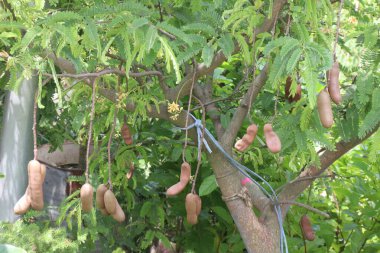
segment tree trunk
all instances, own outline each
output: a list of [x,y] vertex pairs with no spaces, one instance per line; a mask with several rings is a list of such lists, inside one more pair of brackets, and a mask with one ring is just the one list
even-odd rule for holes
[[248,252],[253,253],[280,253],[280,243],[277,219],[273,211],[269,209],[270,213],[265,215],[266,219],[265,221],[259,220],[250,204],[251,200],[248,195],[243,198],[236,195],[242,193],[242,187],[240,182],[238,170],[232,166],[224,155],[214,147],[213,151],[210,155],[210,162],[216,176],[218,184],[222,192],[222,196],[239,231]]

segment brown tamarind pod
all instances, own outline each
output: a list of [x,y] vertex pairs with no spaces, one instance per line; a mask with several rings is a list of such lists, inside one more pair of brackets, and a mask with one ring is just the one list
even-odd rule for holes
[[118,202],[116,204],[116,210],[114,214],[112,216],[114,219],[120,223],[124,221],[126,217],[124,212]]
[[201,210],[202,202],[200,197],[198,196],[200,195],[195,194],[196,196],[196,215],[198,216],[200,214]]
[[339,64],[337,61],[333,63],[332,67],[328,73],[328,77],[327,81],[328,85],[328,91],[330,95],[332,101],[337,105],[341,103],[342,98],[340,93],[339,78],[339,74],[340,70],[339,68]]
[[317,106],[320,119],[323,126],[323,127],[328,128],[329,128],[334,124],[333,115],[331,104],[330,97],[328,93],[324,88],[319,94],[317,100]]
[[96,205],[104,215],[109,215],[105,207],[104,197],[105,193],[108,189],[105,184],[100,184],[97,189],[96,192]]
[[185,206],[187,215],[187,219],[188,223],[193,225],[197,223],[197,203],[199,206],[199,200],[197,199],[197,195],[192,193],[188,193],[185,200]]
[[125,123],[124,123],[121,129],[121,131],[122,137],[125,143],[125,144],[130,145],[134,142],[133,141],[131,133],[129,128],[127,124]]
[[92,210],[93,204],[93,188],[89,183],[85,183],[81,188],[80,191],[80,195],[82,210],[85,212],[89,212]]
[[127,172],[126,177],[127,180],[131,179],[133,175],[135,167],[134,166],[133,162],[131,162],[130,165],[129,171]]
[[29,185],[26,190],[24,195],[18,200],[14,207],[14,213],[18,215],[24,214],[27,212],[31,205],[31,198],[29,190]]
[[257,125],[253,124],[252,124],[247,128],[246,132],[247,132],[242,138],[242,139],[237,141],[234,146],[237,150],[241,152],[247,149],[252,143],[257,135],[258,129]]
[[290,102],[288,103],[296,102],[300,100],[302,95],[302,88],[300,84],[297,84],[297,87],[296,92],[292,97],[291,93],[291,89],[292,79],[290,76],[288,76],[286,81],[285,90],[285,98]]
[[46,175],[46,165],[41,163],[41,168],[40,166],[41,172],[42,183],[43,185]]
[[246,132],[248,133],[246,134],[253,136],[253,140],[256,136],[258,131],[258,128],[256,124],[252,124],[250,125],[249,125]]
[[281,151],[281,142],[279,138],[275,132],[274,132],[271,124],[265,124],[264,127],[264,135],[266,140],[266,144],[270,152],[275,153],[277,153]]
[[174,185],[167,189],[166,194],[168,196],[174,196],[178,194],[183,191],[183,190],[189,182],[191,174],[191,169],[190,165],[186,162],[183,162],[181,166],[181,168],[180,181]]
[[248,147],[247,143],[245,142],[241,139],[237,141],[234,146],[237,150],[241,152],[247,149]]
[[115,196],[111,190],[107,190],[105,193],[104,198],[105,208],[108,213],[113,215],[114,213],[115,215],[117,204],[117,200]]
[[312,227],[311,223],[307,215],[303,215],[300,220],[300,224],[303,235],[306,240],[313,241],[315,238],[315,234]]
[[36,210],[42,210],[44,206],[43,195],[43,181],[45,176],[46,170],[45,171],[41,173],[41,164],[36,160],[31,160],[28,164],[29,186],[30,193],[31,199],[31,207]]
[[181,165],[181,168],[180,181],[185,183],[187,184],[189,182],[191,174],[191,167],[189,163],[185,162],[184,161]]

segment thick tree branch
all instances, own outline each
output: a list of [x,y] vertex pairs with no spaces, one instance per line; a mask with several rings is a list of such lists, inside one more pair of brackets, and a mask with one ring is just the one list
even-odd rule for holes
[[215,104],[214,103],[210,103],[210,101],[212,101],[213,92],[212,88],[212,83],[213,79],[210,75],[207,80],[205,85],[200,86],[200,85],[196,86],[194,90],[195,94],[202,102],[205,108],[207,114],[213,122],[217,137],[219,139],[221,138],[224,132],[220,119],[220,114],[219,110]]
[[267,77],[268,69],[268,64],[266,64],[259,75],[255,78],[241,102],[234,115],[228,128],[225,132],[221,140],[223,145],[226,149],[230,149],[232,146],[238,131],[248,111],[248,104],[252,96],[252,102],[255,100],[259,92],[264,85]]
[[[200,77],[211,73],[218,67],[227,59],[225,55],[220,50],[214,57],[212,61],[210,66],[208,67],[203,63],[199,64],[196,69],[188,73],[184,78],[180,84],[166,92],[166,97],[170,100],[174,101],[178,96],[178,100],[179,99],[188,94],[189,94],[193,77],[194,73],[194,71],[196,71],[195,80],[198,80],[199,78]],[[232,53],[234,53],[238,52],[239,48],[240,47],[236,46],[234,52]]]
[[[379,129],[379,124],[370,132],[366,136],[362,138],[357,138],[347,142],[342,141],[336,144],[336,151],[331,151],[327,150],[320,156],[320,160],[321,164],[320,168],[316,167],[315,165],[311,165],[304,170],[300,174],[296,179],[291,182],[287,183],[282,189],[279,195],[280,201],[293,201],[320,175],[332,164],[338,159],[349,151],[356,146],[361,143],[368,138],[373,134]],[[309,179],[304,180],[302,179],[309,177]],[[286,210],[288,206],[286,206],[285,209]]]
[[275,22],[276,16],[277,18],[283,6],[287,1],[288,0],[278,0],[273,3],[272,13],[269,19],[267,18],[261,26],[255,30],[255,34],[261,34],[259,33],[270,31],[273,26]]

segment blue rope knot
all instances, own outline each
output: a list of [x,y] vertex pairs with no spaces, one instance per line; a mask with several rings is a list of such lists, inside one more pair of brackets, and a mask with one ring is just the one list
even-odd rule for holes
[[204,138],[203,133],[203,125],[201,120],[197,119],[192,115],[190,114],[193,118],[194,119],[194,123],[184,128],[179,128],[183,130],[188,130],[194,127],[195,127],[197,131],[198,143],[198,152],[202,151],[201,150],[201,145],[202,139],[203,137],[203,143],[205,147],[209,153],[212,153],[212,151],[206,139]]

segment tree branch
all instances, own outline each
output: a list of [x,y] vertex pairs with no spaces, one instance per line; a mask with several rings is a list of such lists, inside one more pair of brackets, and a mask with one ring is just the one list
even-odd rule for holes
[[[351,140],[347,142],[342,141],[336,144],[336,151],[331,151],[327,150],[320,156],[320,160],[321,166],[319,168],[314,165],[310,165],[303,171],[300,174],[296,179],[286,184],[283,188],[279,195],[279,201],[293,201],[320,175],[332,164],[338,159],[349,151],[356,146],[361,143],[368,138],[373,134],[379,129],[380,123],[375,128],[364,137]],[[285,206],[285,213],[286,213],[288,206]],[[309,179],[305,178],[309,177]]]
[[215,104],[209,102],[213,100],[212,99],[213,94],[212,83],[213,79],[212,76],[208,76],[207,79],[206,84],[201,86],[200,85],[196,86],[194,90],[195,94],[202,102],[204,106],[206,111],[213,123],[217,136],[219,140],[222,136],[224,132],[220,119],[220,114],[219,110]]
[[264,85],[267,77],[268,69],[269,69],[268,64],[266,64],[259,75],[255,78],[241,102],[234,115],[228,128],[225,132],[221,140],[224,147],[228,147],[227,150],[229,150],[232,146],[238,131],[248,111],[248,104],[252,95],[252,102],[255,100],[259,92]]
[[[227,59],[225,55],[223,54],[221,50],[214,56],[210,66],[208,67],[203,63],[199,64],[196,69],[188,73],[184,78],[180,84],[166,92],[166,96],[168,100],[174,101],[178,96],[178,100],[179,99],[186,95],[190,92],[191,85],[194,73],[194,71],[196,71],[195,80],[198,80],[199,78],[200,77],[211,73],[218,67]],[[235,46],[235,50],[234,50],[233,54],[237,52],[239,50],[239,46]]]

